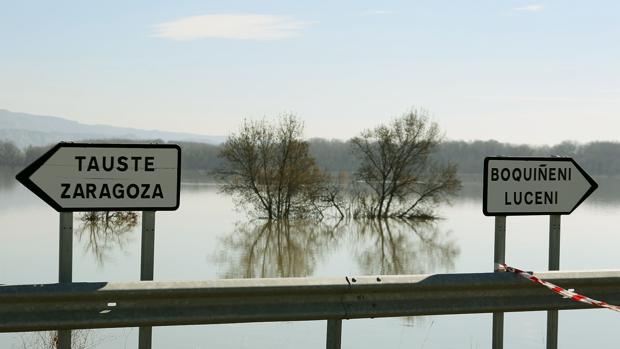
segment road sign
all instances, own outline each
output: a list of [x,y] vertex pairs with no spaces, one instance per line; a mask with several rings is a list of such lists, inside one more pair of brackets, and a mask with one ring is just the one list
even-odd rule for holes
[[599,186],[572,158],[552,157],[486,157],[484,163],[483,212],[486,216],[509,215],[536,215],[569,214]]
[[31,164],[17,175],[17,180],[58,211],[137,210],[176,210],[179,206],[180,172],[180,146],[172,144],[105,144],[59,143]]

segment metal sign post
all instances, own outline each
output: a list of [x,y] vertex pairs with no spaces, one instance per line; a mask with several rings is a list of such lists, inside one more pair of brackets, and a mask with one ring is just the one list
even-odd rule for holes
[[[61,212],[59,216],[59,283],[72,283],[72,253],[73,231],[73,212]],[[58,333],[58,349],[71,349],[71,330],[60,330]]]
[[[506,216],[495,216],[494,257],[494,272],[499,272],[498,265],[505,263],[505,251],[506,229]],[[495,349],[499,349],[503,348],[503,333],[504,313],[500,312],[493,313],[492,348]]]
[[[155,211],[142,211],[142,225],[141,248],[141,258],[140,281],[152,281],[154,276],[154,243],[155,221]],[[139,349],[150,349],[152,341],[152,327],[139,327]]]
[[[560,230],[561,214],[570,214],[599,186],[572,158],[550,157],[488,157],[484,159],[483,213],[488,216],[495,216],[495,263],[505,263],[505,220],[507,215],[550,215],[549,236],[549,270],[559,270],[560,254]],[[558,341],[558,310],[549,310],[547,321],[547,349],[557,349]],[[493,313],[493,327],[492,348],[497,349],[503,348],[503,313]]]
[[[549,259],[548,264],[549,270],[559,270],[560,266],[560,237],[561,215],[551,215],[549,222]],[[559,315],[558,310],[549,310],[547,313],[547,349],[558,349],[558,321]]]

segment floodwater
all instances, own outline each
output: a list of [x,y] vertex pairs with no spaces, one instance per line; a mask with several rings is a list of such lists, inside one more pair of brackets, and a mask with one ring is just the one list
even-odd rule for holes
[[[156,213],[155,254],[155,280],[203,280],[226,278],[312,276],[317,277],[338,277],[359,275],[464,272],[487,272],[493,270],[493,218],[483,216],[481,198],[482,188],[479,182],[466,182],[460,195],[449,204],[443,204],[436,212],[443,218],[433,223],[413,224],[402,222],[369,222],[328,220],[320,224],[299,221],[277,224],[248,218],[230,197],[219,193],[217,185],[201,183],[183,183],[179,211]],[[52,283],[57,282],[58,214],[5,173],[0,178],[0,285]],[[492,314],[461,315],[349,320],[343,321],[342,348],[490,348]],[[139,281],[140,239],[140,214],[86,215],[75,213],[74,221],[73,281]],[[562,217],[561,270],[619,269],[617,216],[620,212],[620,179],[596,178],[601,186],[598,191],[571,215]],[[153,348],[272,348],[276,347],[319,348],[325,345],[326,321],[159,327],[153,328]],[[548,242],[548,216],[507,217],[506,261],[513,266],[528,270],[546,270]],[[615,332],[620,325],[620,315],[608,310],[560,311],[559,342],[561,348],[583,348],[595,341],[599,347],[617,347]],[[546,312],[506,313],[505,322],[505,348],[545,348]],[[88,330],[86,342],[96,348],[137,348],[138,328]],[[27,333],[0,333],[0,348],[30,348],[47,337]]]

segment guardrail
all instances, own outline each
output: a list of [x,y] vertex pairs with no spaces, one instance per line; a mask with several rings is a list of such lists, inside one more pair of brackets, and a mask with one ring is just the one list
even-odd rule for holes
[[[4,286],[0,286],[0,332],[7,332],[122,327],[184,325],[276,321],[328,320],[328,348],[340,348],[340,319],[496,312],[533,311],[556,309],[584,309],[590,306],[562,298],[545,288],[509,273],[472,273],[395,276],[370,276],[335,278],[236,279],[192,282],[175,282],[147,281],[127,283],[80,283]],[[609,303],[620,304],[620,271],[569,271],[535,273],[539,277]]]

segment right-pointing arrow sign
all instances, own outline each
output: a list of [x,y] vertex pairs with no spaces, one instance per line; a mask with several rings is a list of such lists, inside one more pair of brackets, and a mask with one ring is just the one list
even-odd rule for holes
[[569,214],[599,186],[572,158],[550,157],[486,157],[484,163],[483,212],[487,216],[505,215],[534,215]]

